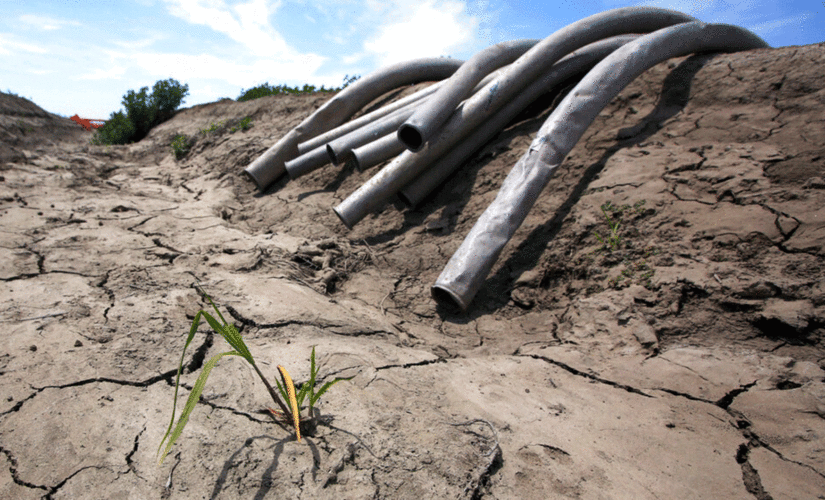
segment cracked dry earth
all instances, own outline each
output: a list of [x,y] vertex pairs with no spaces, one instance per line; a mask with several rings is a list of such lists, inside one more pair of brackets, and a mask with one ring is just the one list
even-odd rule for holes
[[[5,334],[0,361],[0,498],[598,498],[825,499],[825,44],[732,54],[686,57],[657,65],[635,81],[604,110],[560,169],[466,314],[436,308],[427,291],[559,97],[551,94],[514,122],[417,210],[401,212],[389,206],[348,233],[330,209],[370,175],[328,167],[259,195],[241,173],[249,162],[329,97],[322,95],[274,97],[243,103],[226,100],[185,109],[138,144],[118,147],[89,146],[90,134],[22,99],[2,93],[2,169],[0,176],[0,316]],[[183,435],[162,467],[155,453],[170,416],[174,374],[192,317],[205,304],[192,285],[200,281],[238,328],[270,378],[283,363],[298,382],[306,380],[310,347],[316,344],[324,376],[354,376],[326,394],[319,409],[327,421],[299,443],[262,411],[269,403],[265,389],[241,359],[225,358],[217,366]],[[184,384],[190,388],[205,358],[227,349],[203,324],[185,361]],[[601,206],[609,201],[620,223],[618,247],[608,252],[596,239],[609,233]],[[168,146],[176,132],[198,137],[192,152],[177,162]],[[232,133],[230,126],[251,115],[252,129]],[[225,124],[207,135],[198,132],[219,121]]]

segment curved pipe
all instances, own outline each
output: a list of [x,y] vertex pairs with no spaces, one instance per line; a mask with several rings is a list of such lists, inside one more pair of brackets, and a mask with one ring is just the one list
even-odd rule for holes
[[741,28],[728,25],[708,25],[698,21],[666,28],[645,36],[618,49],[595,66],[587,75],[562,101],[542,127],[526,153],[521,157],[505,180],[496,198],[482,215],[448,263],[431,289],[432,296],[440,304],[466,310],[506,244],[524,220],[528,212],[556,169],[602,109],[630,82],[650,67],[670,58],[703,51],[736,51],[767,47],[766,43],[755,35]]
[[471,97],[458,107],[435,137],[429,141],[424,149],[416,153],[405,151],[336,207],[334,211],[347,227],[351,228],[368,214],[378,209],[401,188],[410,182],[489,116],[510,101],[516,93],[536,79],[539,74],[567,54],[585,45],[604,38],[621,34],[646,32],[695,19],[690,16],[666,9],[631,7],[613,10],[591,16],[557,31],[525,53],[482,90]]
[[543,94],[565,81],[590,69],[600,60],[621,46],[636,39],[639,35],[622,35],[592,43],[570,54],[562,59],[486,121],[469,136],[454,147],[413,181],[399,190],[398,195],[408,207],[415,207],[431,192],[442,183],[468,158],[497,134],[523,110]]
[[[422,105],[420,101],[414,101],[373,121],[340,136],[328,142],[325,147],[321,146],[285,163],[287,174],[294,180],[315,170],[331,162],[337,165],[345,162],[351,158],[353,149],[360,147],[378,140],[388,134],[397,130],[398,126],[406,120]],[[388,145],[389,149],[379,152],[373,147],[370,151],[376,156],[368,161],[372,161],[380,155],[387,155],[381,160],[368,166],[372,166],[400,153],[404,148],[399,149],[396,144],[389,144],[389,141],[382,141],[381,146]],[[349,122],[334,130],[342,130]],[[492,75],[483,81],[487,82],[492,79]],[[315,143],[314,139],[303,144]],[[480,90],[480,87],[473,91]]]
[[383,117],[397,110],[417,102],[419,105],[421,100],[433,94],[445,83],[444,79],[405,97],[379,108],[356,119],[346,122],[339,126],[320,135],[299,144],[298,151],[302,155],[343,135],[354,130]]
[[438,130],[455,110],[456,106],[470,94],[472,88],[491,72],[514,61],[538,43],[537,39],[502,42],[491,46],[474,55],[463,64],[426,103],[419,108],[398,130],[398,137],[410,151],[419,151],[427,140]]
[[357,111],[380,95],[400,86],[425,81],[439,80],[449,77],[459,68],[463,61],[445,58],[425,58],[397,64],[377,71],[359,80],[343,90],[313,113],[250,164],[244,171],[255,183],[260,190],[265,189],[285,172],[285,162],[298,157],[297,145],[343,123]]

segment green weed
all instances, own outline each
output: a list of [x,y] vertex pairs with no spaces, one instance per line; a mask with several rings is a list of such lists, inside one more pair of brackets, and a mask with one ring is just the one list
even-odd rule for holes
[[[311,410],[321,396],[336,383],[350,378],[336,378],[326,383],[316,392],[315,387],[318,370],[315,361],[315,348],[313,347],[310,362],[310,380],[302,385],[300,391],[296,394],[294,384],[286,369],[282,365],[277,366],[283,384],[275,379],[281,396],[275,391],[259,368],[237,329],[226,321],[210,297],[201,291],[214,310],[220,322],[204,310],[200,310],[195,316],[181,356],[176,378],[172,417],[157,452],[160,456],[159,460],[161,464],[182,432],[204,389],[208,376],[219,360],[226,356],[240,356],[250,364],[266,387],[271,397],[281,411],[269,409],[273,414],[293,423],[296,431],[297,440],[300,441],[300,402],[309,397],[310,418],[314,417]],[[212,329],[223,337],[233,350],[217,354],[206,362],[192,389],[176,424],[175,417],[180,378],[186,351],[199,327],[201,318],[205,319]],[[289,408],[284,402],[289,402]]]
[[192,145],[192,141],[188,137],[184,135],[177,135],[173,140],[170,145],[172,149],[176,159],[179,160],[188,154],[190,150]]
[[619,206],[613,204],[609,201],[603,204],[600,208],[606,220],[609,233],[604,237],[596,231],[595,236],[602,245],[602,248],[608,251],[618,250],[622,242],[619,230],[621,220],[625,214],[629,212],[638,215],[642,214],[644,211],[645,200],[640,200],[632,206],[626,204]]
[[214,132],[218,131],[225,123],[225,121],[219,121],[221,122],[210,123],[210,124],[207,128],[201,129],[200,128],[200,133],[204,135],[207,135]]
[[251,117],[247,116],[241,120],[238,124],[230,129],[230,133],[234,133],[239,130],[245,131],[252,127],[252,122]]

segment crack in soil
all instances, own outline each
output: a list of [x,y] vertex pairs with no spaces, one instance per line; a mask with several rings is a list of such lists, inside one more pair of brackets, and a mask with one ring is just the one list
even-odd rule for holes
[[16,458],[11,451],[6,449],[0,445],[0,453],[4,454],[10,463],[9,470],[11,476],[14,483],[21,486],[32,489],[40,489],[44,490],[49,494],[53,492],[51,488],[46,486],[33,484],[25,481],[20,478],[18,474],[17,467],[18,463]]
[[763,486],[758,472],[750,463],[748,459],[750,451],[752,447],[750,443],[746,444],[742,443],[738,448],[735,456],[737,461],[740,465],[742,470],[743,482],[747,491],[753,495],[758,500],[773,500],[772,496],[766,492]]
[[617,382],[605,379],[589,373],[584,372],[562,362],[538,355],[530,354],[531,355],[522,354],[521,355],[518,350],[513,354],[523,357],[528,357],[549,363],[565,370],[574,375],[579,376],[604,384],[617,388],[622,389],[628,392],[650,398],[654,397],[634,387]]

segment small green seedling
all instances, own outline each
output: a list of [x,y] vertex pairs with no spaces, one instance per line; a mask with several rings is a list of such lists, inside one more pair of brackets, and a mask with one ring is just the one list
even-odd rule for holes
[[613,220],[608,212],[611,211],[616,212],[616,208],[609,201],[600,207],[608,224],[609,232],[606,238],[603,238],[597,231],[595,234],[597,238],[604,248],[612,251],[618,249],[621,242],[621,239],[618,233],[621,220]]
[[[313,345],[310,360],[310,377],[309,381],[302,384],[300,389],[296,396],[296,402],[299,409],[302,405],[304,400],[308,397],[308,409],[309,417],[312,418],[314,414],[314,406],[321,396],[326,392],[336,383],[343,380],[349,380],[353,377],[341,378],[336,378],[325,383],[317,392],[315,391],[316,379],[319,369],[316,363],[315,347]],[[278,387],[284,400],[288,400],[289,393],[278,382]],[[280,417],[282,416],[279,411],[269,408],[270,412]]]
[[[300,404],[308,395],[310,403],[310,417],[312,417],[312,407],[324,392],[340,380],[350,380],[346,378],[337,378],[324,384],[318,392],[314,391],[315,381],[318,371],[315,364],[315,348],[313,347],[311,359],[310,382],[302,384],[300,392],[296,393],[291,377],[282,365],[277,366],[283,385],[275,379],[283,400],[275,391],[257,365],[237,329],[226,321],[210,297],[204,294],[220,320],[220,323],[206,311],[200,310],[195,316],[183,349],[176,378],[171,421],[161,442],[158,449],[161,464],[182,432],[190,416],[204,389],[208,376],[219,360],[225,356],[241,356],[252,366],[266,387],[271,397],[281,411],[270,409],[272,413],[294,424],[298,441],[300,441]],[[204,366],[191,391],[176,425],[175,416],[180,378],[186,351],[196,333],[202,317],[206,319],[211,328],[222,336],[233,349],[213,356]],[[290,407],[286,405],[284,401],[289,401]]]

